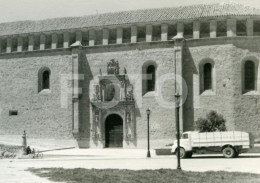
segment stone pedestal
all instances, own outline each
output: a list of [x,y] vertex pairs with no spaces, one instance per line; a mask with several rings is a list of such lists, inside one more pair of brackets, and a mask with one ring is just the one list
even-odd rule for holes
[[40,34],[40,50],[44,50],[45,49],[46,41],[46,36],[42,34],[41,36]]
[[236,35],[236,19],[228,19],[227,22],[227,37],[235,37]]
[[180,22],[178,23],[177,24],[177,35],[181,35],[183,38],[184,34],[184,24]]
[[217,24],[216,20],[211,20],[210,23],[210,38],[216,38],[217,36]]
[[152,25],[146,25],[146,42],[151,42],[152,40]]
[[89,30],[89,46],[94,46],[95,44],[95,30]]
[[18,52],[22,52],[23,50],[23,37],[18,37],[17,51]]
[[247,27],[247,36],[253,36],[254,31],[253,28],[253,19],[247,19],[246,25]]
[[107,29],[103,29],[103,45],[108,45],[109,34],[109,30]]
[[137,41],[137,27],[135,26],[131,26],[131,43],[136,43]]
[[122,42],[123,37],[122,39],[123,33],[123,28],[119,27],[118,29],[117,27],[117,35],[116,44],[122,44],[123,40]]
[[195,39],[199,39],[200,37],[200,22],[198,21],[194,21],[193,24],[193,38]]
[[51,47],[52,49],[56,49],[57,48],[58,38],[57,34],[52,34],[52,42]]
[[34,36],[29,36],[29,42],[28,51],[33,51],[34,49]]
[[63,41],[63,47],[65,48],[69,48],[70,42],[70,36],[69,32],[65,32],[63,35],[63,39],[64,43]]
[[7,38],[7,44],[6,53],[11,53],[12,51],[12,38]]
[[161,41],[167,41],[168,39],[168,25],[166,24],[162,24],[161,27]]

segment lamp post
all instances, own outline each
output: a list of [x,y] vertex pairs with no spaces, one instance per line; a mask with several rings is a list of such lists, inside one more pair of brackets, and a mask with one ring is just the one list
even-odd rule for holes
[[181,170],[180,161],[180,136],[179,121],[179,117],[180,101],[180,94],[178,93],[175,94],[176,111],[176,120],[177,136],[177,169],[180,170]]
[[150,158],[151,157],[150,152],[150,146],[149,131],[149,122],[150,110],[149,107],[146,111],[147,117],[147,130],[148,144],[147,158]]

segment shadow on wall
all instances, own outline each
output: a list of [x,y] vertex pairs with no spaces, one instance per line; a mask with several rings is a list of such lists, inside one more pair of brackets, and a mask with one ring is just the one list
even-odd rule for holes
[[90,111],[90,98],[89,94],[90,88],[90,82],[93,78],[93,75],[91,71],[90,66],[87,59],[85,50],[81,50],[79,57],[80,66],[79,67],[79,73],[84,75],[84,80],[79,80],[79,84],[82,89],[82,94],[80,98],[79,107],[80,111],[79,112],[79,118],[80,122],[79,127],[80,131],[79,138],[76,139],[79,147],[85,148],[89,147],[90,135],[90,120],[91,122],[90,116],[91,118]]
[[[182,55],[184,56],[183,69],[183,77],[187,84],[188,88],[188,93],[187,98],[184,104],[183,109],[183,122],[184,126],[183,127],[183,131],[193,131],[194,129],[194,107],[195,109],[194,102],[194,90],[195,92],[196,88],[194,88],[194,82],[197,86],[199,84],[199,77],[198,79],[199,74],[193,60],[192,56],[188,47],[185,47],[184,52],[186,54]],[[193,76],[197,76],[197,79],[198,81],[194,81],[194,80],[196,77]]]

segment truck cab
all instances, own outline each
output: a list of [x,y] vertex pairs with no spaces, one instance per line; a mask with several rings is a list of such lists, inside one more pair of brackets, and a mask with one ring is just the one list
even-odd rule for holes
[[[190,135],[191,137],[191,132],[185,132],[181,135],[180,140],[180,148],[181,146],[180,150],[181,158],[190,157],[191,157],[193,153],[192,150],[191,140]],[[177,152],[176,149],[177,151],[177,140],[175,140],[173,145],[172,148],[171,152],[174,154],[178,153]]]

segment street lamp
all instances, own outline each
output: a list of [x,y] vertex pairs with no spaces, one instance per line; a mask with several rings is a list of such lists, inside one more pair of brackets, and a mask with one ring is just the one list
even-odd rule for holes
[[175,94],[176,111],[176,120],[177,136],[177,169],[180,170],[181,170],[180,161],[180,136],[179,121],[179,117],[180,101],[180,94],[178,93]]
[[150,143],[149,139],[150,141],[149,136],[149,120],[150,112],[151,112],[149,108],[148,107],[146,111],[147,117],[147,130],[148,144],[147,158],[150,158],[151,157],[150,152]]

